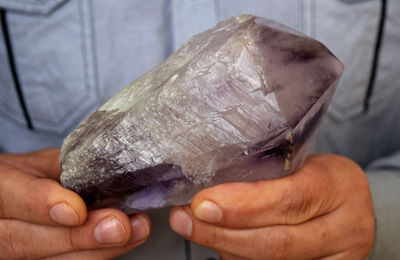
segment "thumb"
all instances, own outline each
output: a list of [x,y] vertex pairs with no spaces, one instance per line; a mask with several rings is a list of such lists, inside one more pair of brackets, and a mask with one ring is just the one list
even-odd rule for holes
[[[349,171],[344,169],[345,161],[337,156],[327,155],[309,157],[302,168],[297,172],[282,178],[246,183],[225,183],[201,191],[192,199],[191,208],[196,218],[205,222],[229,228],[255,228],[274,225],[299,224],[317,216],[325,214],[335,209],[341,202],[343,184],[340,178]],[[343,166],[341,170],[334,166],[338,163]],[[354,166],[350,165],[351,171],[355,171]]]

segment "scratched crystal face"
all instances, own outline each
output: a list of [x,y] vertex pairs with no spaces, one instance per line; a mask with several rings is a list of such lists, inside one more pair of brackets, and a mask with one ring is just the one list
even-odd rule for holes
[[239,181],[253,181],[281,177],[294,171],[303,163],[309,151],[313,135],[328,105],[342,70],[342,65],[324,45],[276,22],[253,16],[241,15],[220,23],[214,28],[194,36],[164,62],[126,87],[81,123],[77,129],[66,138],[62,147],[61,160],[62,168],[61,183],[81,195],[90,208],[105,207],[116,207],[128,213],[171,205],[187,204],[194,194],[203,188],[226,182]]

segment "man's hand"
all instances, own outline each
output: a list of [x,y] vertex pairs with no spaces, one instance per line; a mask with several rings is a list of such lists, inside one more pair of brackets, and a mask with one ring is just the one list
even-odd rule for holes
[[35,259],[39,258],[60,259],[107,259],[115,257],[126,252],[144,242],[149,234],[150,230],[150,222],[147,216],[143,214],[134,215],[130,218],[122,212],[114,209],[104,209],[87,212],[86,207],[82,199],[75,193],[62,187],[59,183],[60,170],[58,157],[59,149],[48,149],[28,154],[0,154],[0,259]]
[[232,259],[362,259],[366,257],[373,243],[374,235],[374,213],[368,183],[364,172],[353,162],[343,157],[331,155],[317,155],[309,158],[298,172],[283,178],[252,183],[229,183],[216,186],[199,192],[192,201],[191,206],[174,208],[171,213],[170,222],[172,229],[191,241],[217,250],[223,258]]

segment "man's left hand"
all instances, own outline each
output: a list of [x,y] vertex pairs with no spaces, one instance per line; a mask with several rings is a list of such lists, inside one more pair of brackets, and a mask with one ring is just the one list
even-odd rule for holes
[[350,160],[340,156],[330,155],[317,155],[309,158],[300,170],[293,174],[279,179],[261,181],[253,183],[227,183],[203,190],[195,196],[190,206],[176,207],[171,211],[170,222],[172,229],[190,241],[215,249],[223,259],[363,259],[368,255],[373,243],[375,227],[372,201],[366,176],[360,167]]

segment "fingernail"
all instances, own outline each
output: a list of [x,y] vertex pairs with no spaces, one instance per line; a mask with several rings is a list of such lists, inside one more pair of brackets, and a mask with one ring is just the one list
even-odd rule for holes
[[185,237],[190,237],[192,234],[192,221],[188,214],[182,209],[177,209],[173,214],[171,217],[171,228],[177,233]]
[[207,200],[205,200],[199,204],[194,210],[194,214],[197,219],[210,223],[220,223],[222,220],[223,214],[221,209],[219,206],[212,202]]
[[122,223],[114,217],[108,217],[104,219],[96,226],[94,233],[95,238],[96,240],[99,244],[108,245],[122,244],[125,240],[126,236],[126,231]]
[[144,217],[140,216],[135,216],[131,219],[132,231],[132,235],[130,241],[130,243],[134,243],[145,239],[149,234],[150,231],[149,228],[148,224]]
[[79,222],[79,217],[75,210],[67,204],[65,203],[59,203],[53,206],[52,206],[49,213],[52,220],[59,224],[72,226],[70,225],[77,225]]

